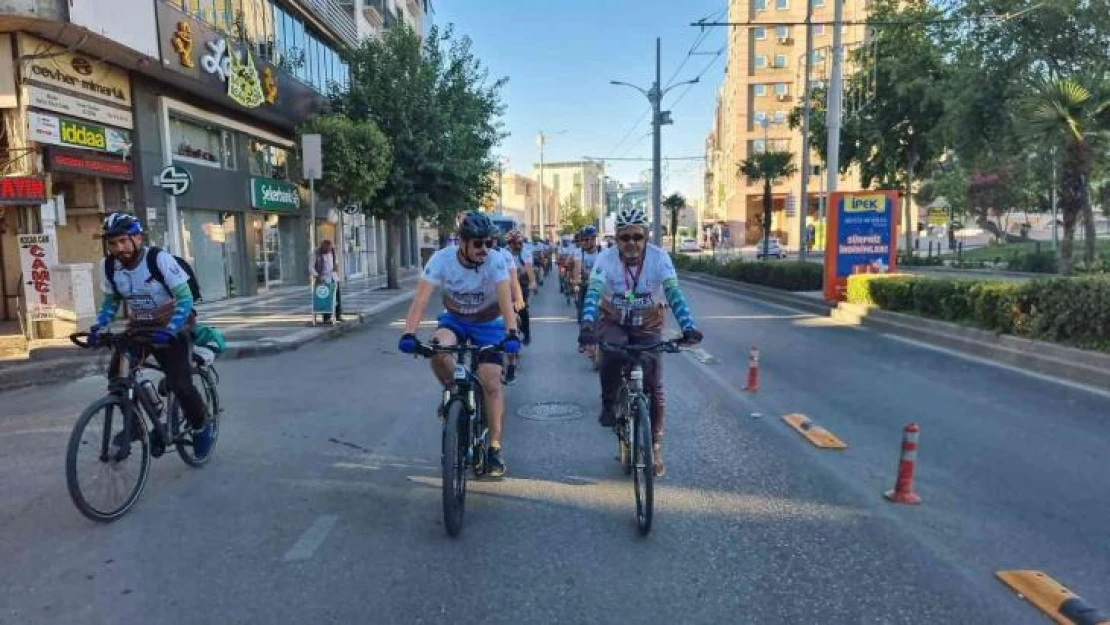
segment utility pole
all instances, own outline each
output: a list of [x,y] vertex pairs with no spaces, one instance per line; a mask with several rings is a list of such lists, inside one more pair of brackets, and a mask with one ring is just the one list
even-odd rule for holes
[[807,1],[807,10],[805,22],[805,56],[802,67],[804,72],[803,91],[802,142],[801,146],[802,154],[800,199],[798,203],[799,217],[799,262],[806,263],[808,238],[807,221],[809,204],[808,199],[808,183],[811,172],[810,143],[809,129],[811,110],[810,98],[811,88],[811,66],[813,51],[813,35],[812,31],[813,1]]
[[612,80],[610,84],[627,86],[637,90],[647,97],[652,108],[653,158],[651,201],[652,207],[652,242],[657,245],[662,245],[661,223],[662,219],[661,210],[662,193],[661,186],[662,169],[661,164],[661,126],[674,123],[669,111],[661,111],[661,100],[670,90],[683,85],[697,83],[697,78],[663,88],[661,84],[661,38],[656,38],[656,49],[655,80],[650,90],[645,90],[629,83]]
[[838,187],[839,151],[842,111],[842,96],[843,86],[842,81],[843,39],[843,6],[844,0],[834,0],[834,11],[833,56],[827,105],[827,146],[826,173],[827,181],[826,188],[830,198],[832,193],[836,192]]
[[537,137],[537,141],[540,151],[539,188],[540,203],[539,214],[540,223],[539,228],[541,239],[546,240],[546,232],[545,234],[546,222],[545,191],[544,172],[544,147],[546,140],[545,134],[541,131]]

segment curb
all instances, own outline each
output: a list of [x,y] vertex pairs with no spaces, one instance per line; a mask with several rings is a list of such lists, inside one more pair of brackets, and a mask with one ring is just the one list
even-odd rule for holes
[[864,327],[879,332],[907,338],[1018,369],[1104,390],[1110,390],[1110,355],[1046,342],[995,333],[942,321],[844,303],[835,308],[823,301],[787,292],[725,279],[680,272],[681,279],[692,283],[724,289],[738,295],[754,298],[803,311],[832,317],[850,326]]

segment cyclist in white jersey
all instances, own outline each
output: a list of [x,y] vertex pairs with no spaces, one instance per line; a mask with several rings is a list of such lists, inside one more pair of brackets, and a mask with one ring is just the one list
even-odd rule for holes
[[[598,340],[621,344],[650,344],[660,341],[665,320],[661,302],[668,302],[683,333],[683,344],[695,344],[701,341],[702,333],[697,329],[678,284],[676,271],[668,254],[661,247],[648,243],[647,220],[641,209],[630,207],[619,210],[616,219],[618,247],[606,249],[599,254],[593,267],[583,309],[579,343],[592,353]],[[664,400],[660,354],[649,353],[645,355],[644,388],[651,399],[651,416],[656,476],[665,473],[661,447],[664,427]],[[621,356],[606,352],[601,354],[600,374],[602,394],[602,410],[599,421],[603,427],[612,427],[615,422],[614,407],[621,384]]]
[[[415,334],[433,293],[438,286],[443,292],[444,311],[439,315],[434,340],[447,347],[465,341],[478,346],[500,345],[507,354],[519,353],[521,344],[517,331],[510,285],[513,281],[504,255],[494,250],[495,227],[486,215],[473,211],[464,215],[459,226],[460,245],[447,247],[434,253],[426,265],[407,315],[402,336],[398,344],[399,351],[411,354],[418,348]],[[490,450],[488,460],[491,477],[503,477],[506,471],[502,453],[502,426],[504,410],[504,395],[501,384],[502,358],[500,353],[482,354],[479,375],[483,387],[490,430]],[[432,357],[432,370],[446,389],[453,383],[454,357],[446,353]]]

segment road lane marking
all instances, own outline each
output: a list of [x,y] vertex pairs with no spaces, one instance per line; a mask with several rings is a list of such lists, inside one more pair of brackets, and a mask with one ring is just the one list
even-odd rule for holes
[[703,364],[715,365],[720,363],[715,357],[704,349],[699,347],[694,347],[687,350],[694,354],[695,358]]
[[323,542],[334,527],[338,519],[337,515],[320,515],[313,523],[301,536],[297,541],[286,553],[283,558],[284,561],[300,561],[310,559],[315,551]]
[[843,450],[849,446],[826,429],[817,425],[805,415],[797,413],[783,415],[782,420],[815,446],[824,449]]
[[1042,571],[1034,570],[1009,570],[996,572],[996,576],[1009,587],[1055,622],[1062,625],[1103,625],[1110,624],[1110,617],[1085,603],[1080,597]]
[[795,319],[802,319],[819,317],[817,315],[801,313],[800,314],[778,315],[761,314],[747,315],[721,315],[699,316],[697,320],[772,320]]

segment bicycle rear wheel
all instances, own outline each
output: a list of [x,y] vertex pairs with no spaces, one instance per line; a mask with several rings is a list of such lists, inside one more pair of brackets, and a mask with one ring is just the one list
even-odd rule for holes
[[[82,515],[94,521],[105,523],[119,519],[134,505],[144,489],[149,475],[150,457],[150,441],[146,425],[133,404],[121,397],[110,395],[99,400],[87,408],[77,419],[68,444],[66,459],[66,480],[69,493],[75,505]],[[130,437],[125,429],[126,419],[131,419]]]
[[646,399],[642,396],[635,399],[632,425],[632,436],[633,474],[636,502],[636,513],[638,529],[641,535],[647,535],[651,529],[653,514],[653,504],[654,468],[650,416]]
[[445,420],[443,425],[441,466],[442,472],[442,492],[444,521],[447,534],[453,537],[458,535],[462,528],[465,505],[466,487],[466,456],[469,444],[468,428],[469,424],[463,402],[457,398],[450,401],[445,411]]
[[212,445],[207,455],[202,458],[197,458],[193,450],[192,434],[185,429],[189,426],[182,413],[180,402],[175,393],[170,395],[168,413],[170,417],[170,430],[179,456],[188,465],[199,468],[207,463],[213,454],[219,433],[219,400],[214,381],[208,370],[201,369],[194,372],[193,381],[205,402],[212,425]]

